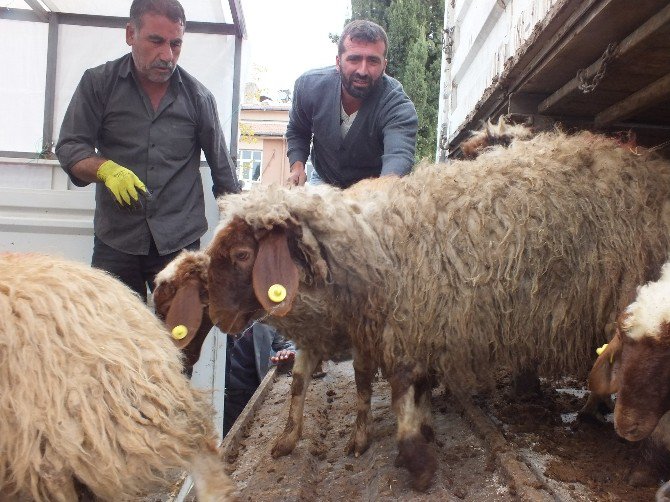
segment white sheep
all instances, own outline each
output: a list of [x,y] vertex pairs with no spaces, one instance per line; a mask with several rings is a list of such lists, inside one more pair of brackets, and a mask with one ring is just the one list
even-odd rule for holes
[[76,501],[81,485],[100,500],[118,501],[137,498],[140,493],[169,486],[168,474],[176,469],[192,471],[200,501],[228,501],[235,490],[218,457],[211,408],[204,393],[195,392],[182,374],[180,355],[163,326],[134,293],[109,275],[81,264],[37,254],[0,254],[0,444],[0,499],[28,497],[37,501]]
[[[225,332],[239,332],[251,318],[265,317],[308,354],[324,354],[334,345],[353,345],[359,405],[354,434],[357,444],[367,444],[370,387],[375,369],[379,366],[391,383],[393,408],[398,418],[398,464],[409,468],[415,489],[427,489],[436,468],[430,407],[430,378],[448,376],[450,385],[471,388],[476,384],[491,384],[498,368],[519,369],[537,360],[542,374],[586,373],[594,349],[604,341],[629,292],[657,272],[669,249],[670,163],[649,154],[637,155],[602,136],[585,133],[570,136],[554,131],[487,151],[471,162],[420,166],[408,177],[386,180],[365,199],[360,192],[324,187],[316,191],[270,187],[220,199],[223,220],[208,250],[207,299],[211,320]],[[290,451],[300,430],[292,407],[282,441],[286,440]],[[299,365],[294,374],[292,406],[304,392]],[[267,291],[277,283],[285,289],[285,298],[274,301]]]

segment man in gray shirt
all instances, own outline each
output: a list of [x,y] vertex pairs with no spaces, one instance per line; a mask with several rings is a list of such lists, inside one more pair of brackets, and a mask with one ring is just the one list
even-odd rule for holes
[[382,27],[368,20],[354,20],[345,27],[339,41],[335,66],[306,72],[296,82],[286,135],[291,173],[287,181],[291,185],[303,185],[306,179],[305,164],[310,153],[314,169],[310,183],[323,182],[345,188],[362,179],[384,175],[405,175],[413,166],[418,120],[415,108],[399,82],[385,74],[388,39]]
[[73,96],[64,118],[56,151],[59,161],[75,185],[83,186],[96,181],[96,205],[94,221],[94,245],[92,265],[113,273],[145,299],[147,283],[152,290],[155,275],[183,249],[197,249],[200,237],[207,231],[202,180],[199,171],[201,148],[212,171],[214,196],[241,191],[235,169],[224,139],[213,95],[199,82],[176,64],[180,54],[185,25],[185,12],[178,0],[134,0],[130,10],[130,19],[126,29],[126,41],[132,49],[131,53],[85,72]]

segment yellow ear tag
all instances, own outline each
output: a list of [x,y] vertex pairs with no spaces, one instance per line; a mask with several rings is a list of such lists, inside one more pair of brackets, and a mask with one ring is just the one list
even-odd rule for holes
[[182,325],[176,325],[172,330],[172,337],[177,340],[180,340],[186,337],[188,333],[188,329],[186,326]]
[[268,296],[270,300],[276,303],[282,302],[286,297],[287,293],[286,289],[283,285],[279,284],[274,284],[269,288],[268,292]]
[[601,355],[604,350],[605,350],[608,345],[606,342],[605,344],[598,348],[596,350],[597,355]]

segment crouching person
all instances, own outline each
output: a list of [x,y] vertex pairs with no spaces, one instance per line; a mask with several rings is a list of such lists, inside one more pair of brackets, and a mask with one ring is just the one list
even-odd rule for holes
[[286,340],[273,328],[267,325],[259,323],[252,323],[240,333],[228,336],[227,342],[225,388],[224,415],[223,434],[224,438],[258,387],[270,368],[271,364],[291,365],[295,356],[295,348],[292,342]]

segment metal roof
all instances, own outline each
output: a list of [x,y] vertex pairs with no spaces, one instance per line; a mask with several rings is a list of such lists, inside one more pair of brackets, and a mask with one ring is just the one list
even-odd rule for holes
[[458,146],[472,129],[478,129],[482,120],[504,114],[530,117],[537,123],[543,120],[558,121],[570,127],[589,128],[603,131],[634,130],[641,145],[650,147],[663,146],[670,138],[670,5],[667,0],[638,0],[632,5],[625,0],[581,0],[562,2],[544,29],[536,31],[520,54],[508,61],[504,72],[486,92],[466,121],[448,140],[449,151],[458,155]]
[[[0,7],[0,17],[48,22],[56,14],[61,24],[75,24],[87,26],[126,26],[132,0],[116,0],[112,2],[105,0],[15,0],[7,7]],[[181,0],[187,19],[187,31],[213,33],[234,34],[245,38],[246,32],[240,0]]]

